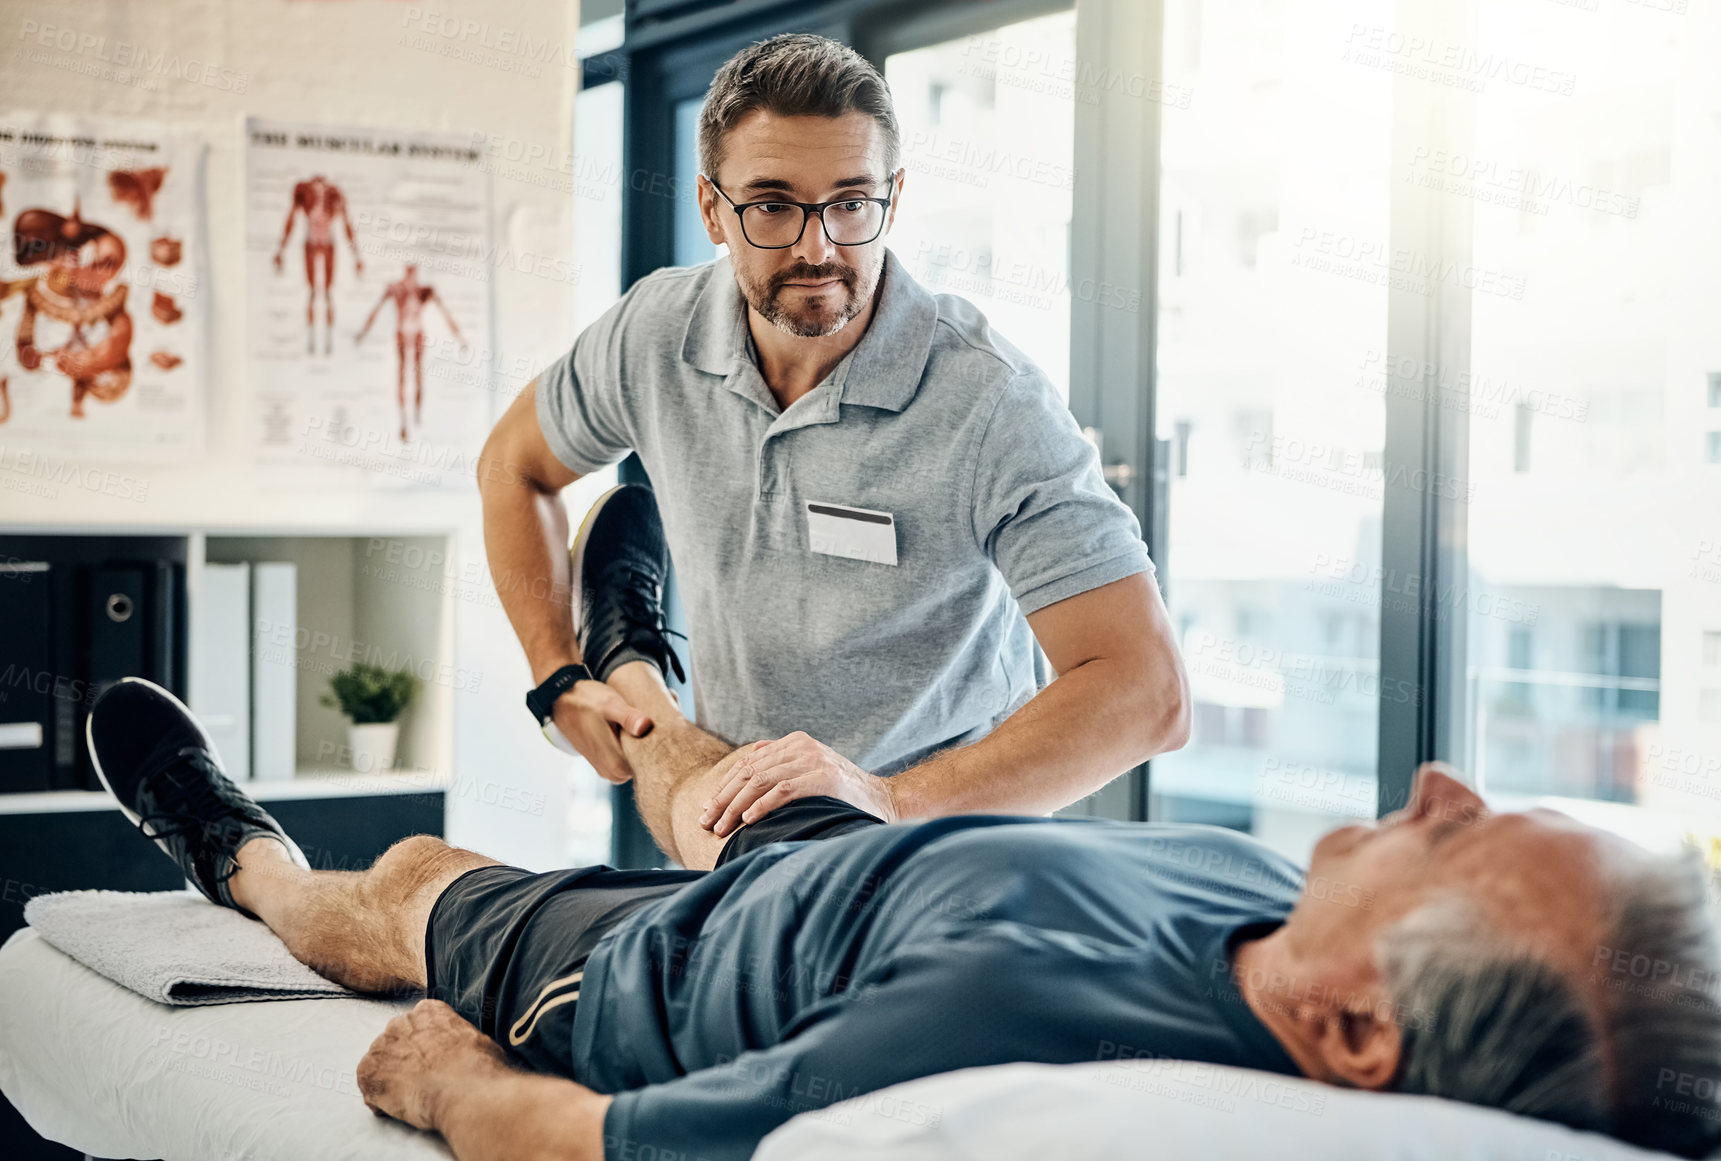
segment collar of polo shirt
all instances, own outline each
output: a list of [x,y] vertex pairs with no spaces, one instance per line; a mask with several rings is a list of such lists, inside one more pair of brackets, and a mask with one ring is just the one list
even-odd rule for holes
[[[923,376],[937,321],[937,303],[906,270],[887,247],[878,300],[866,333],[852,352],[853,358],[844,381],[841,403],[902,412],[913,398]],[[746,357],[746,308],[727,256],[719,257],[691,313],[682,345],[682,359],[702,371],[727,378]]]

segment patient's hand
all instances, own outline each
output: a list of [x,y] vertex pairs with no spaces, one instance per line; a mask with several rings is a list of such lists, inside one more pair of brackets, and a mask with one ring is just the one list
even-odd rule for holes
[[801,731],[780,738],[757,743],[731,766],[729,782],[704,807],[699,823],[722,838],[743,824],[755,822],[789,801],[810,796],[833,796],[894,823],[897,815],[888,780],[871,775],[838,753]]
[[366,1104],[378,1115],[391,1116],[422,1129],[439,1129],[439,1109],[449,1094],[481,1074],[511,1071],[501,1047],[441,1001],[426,998],[406,1013],[392,1019],[357,1066],[356,1079]]

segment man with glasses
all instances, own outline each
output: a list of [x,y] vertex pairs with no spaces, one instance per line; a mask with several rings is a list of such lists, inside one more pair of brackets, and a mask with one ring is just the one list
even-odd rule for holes
[[[905,186],[899,131],[884,78],[852,49],[822,37],[791,33],[745,48],[718,71],[700,117],[697,198],[706,232],[728,254],[700,266],[659,270],[638,282],[520,395],[489,437],[479,469],[488,556],[498,590],[534,672],[529,707],[550,740],[579,751],[610,781],[630,780],[658,844],[687,867],[711,867],[727,837],[792,800],[845,801],[889,822],[975,811],[1046,813],[1089,794],[1134,765],[1184,744],[1190,720],[1187,680],[1136,520],[1103,481],[1097,457],[1046,376],[964,299],[926,292],[884,245]],[[570,553],[561,489],[634,451],[655,486],[614,488],[587,515]],[[683,721],[664,676],[682,669],[664,628],[661,599],[672,553],[690,630],[696,728]]]

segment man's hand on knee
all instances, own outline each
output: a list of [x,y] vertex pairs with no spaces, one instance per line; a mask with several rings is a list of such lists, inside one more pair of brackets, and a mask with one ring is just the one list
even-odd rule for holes
[[740,758],[730,767],[727,783],[702,809],[699,824],[723,838],[742,825],[755,822],[791,800],[815,796],[831,796],[847,802],[893,823],[898,816],[888,780],[871,775],[838,753],[801,731],[779,739],[760,741],[742,751]]

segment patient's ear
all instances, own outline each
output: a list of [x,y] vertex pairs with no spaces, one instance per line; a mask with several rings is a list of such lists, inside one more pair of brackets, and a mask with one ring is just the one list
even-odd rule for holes
[[1329,1011],[1316,1018],[1322,1021],[1315,1033],[1315,1048],[1326,1067],[1330,1078],[1339,1083],[1365,1089],[1382,1090],[1390,1086],[1398,1072],[1402,1046],[1399,1027],[1392,1020],[1379,1018],[1371,1011]]

